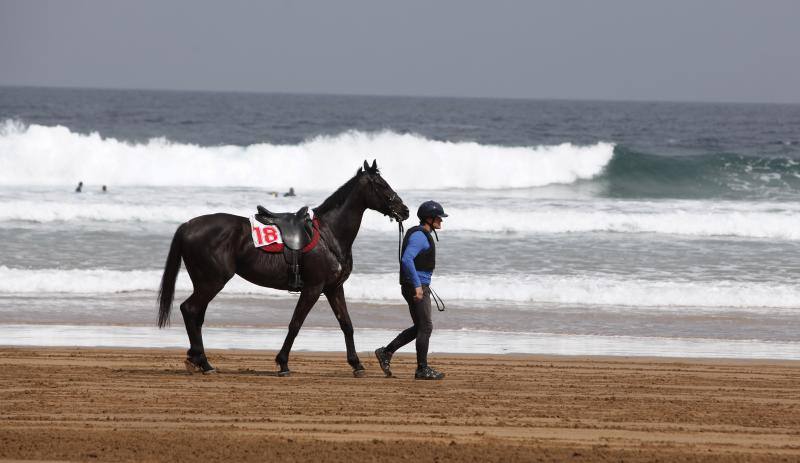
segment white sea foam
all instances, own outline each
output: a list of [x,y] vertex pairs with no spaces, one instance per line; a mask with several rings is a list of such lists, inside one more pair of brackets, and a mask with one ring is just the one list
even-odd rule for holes
[[[599,232],[632,233],[654,233],[703,237],[722,236],[787,240],[800,240],[800,209],[791,205],[781,206],[743,202],[718,203],[703,201],[678,201],[657,203],[632,201],[613,203],[597,200],[590,204],[582,203],[540,204],[534,201],[525,206],[469,207],[447,207],[448,217],[444,225],[446,231],[507,232],[552,234]],[[253,212],[253,205],[244,200],[239,208],[222,207],[188,197],[181,201],[159,201],[157,195],[138,204],[124,204],[112,201],[79,201],[77,197],[59,201],[9,200],[0,202],[0,227],[22,221],[38,223],[65,222],[80,226],[90,223],[102,227],[102,223],[156,223],[177,225],[193,217],[214,212],[227,212],[246,217]],[[363,217],[362,230],[385,231],[393,229],[387,218],[377,213],[369,212]],[[287,210],[296,210],[301,204],[279,203]]]
[[[800,290],[793,285],[724,281],[650,280],[614,277],[605,275],[570,276],[526,275],[437,275],[434,282],[435,290],[446,300],[474,302],[511,302],[529,304],[600,305],[634,307],[686,307],[703,309],[754,308],[779,308],[792,309],[800,306]],[[392,274],[353,275],[347,287],[348,296],[356,299],[394,301],[397,297],[397,274]]]
[[[580,335],[472,330],[438,330],[431,339],[430,353],[510,354],[514,353],[568,355],[605,355],[722,358],[775,359],[800,359],[800,343],[718,339]],[[19,325],[0,325],[0,345],[25,346],[83,346],[169,348],[184,348],[188,343],[184,328],[177,326],[162,330],[152,327],[128,326]],[[203,330],[205,348],[213,349],[248,349],[279,350],[286,335],[286,329],[220,327],[206,326]],[[344,352],[341,330],[304,327],[294,341],[293,351]],[[398,333],[390,330],[356,328],[355,333],[357,348],[381,345]],[[400,349],[400,352],[414,352],[412,343]]]
[[206,214],[212,212],[208,206],[198,205],[162,205],[98,203],[64,202],[41,202],[26,200],[11,200],[0,203],[0,222],[15,221],[22,221],[43,223],[76,221],[81,222],[89,221],[110,222],[133,222],[180,223],[198,215]]
[[271,188],[334,189],[353,174],[365,158],[376,158],[385,176],[396,189],[419,188],[419,167],[424,165],[426,177],[437,180],[426,184],[425,188],[510,188],[533,187],[557,183],[569,183],[597,175],[612,158],[614,145],[605,142],[589,146],[577,146],[567,143],[555,146],[509,147],[431,140],[418,135],[389,132],[369,133],[352,131],[333,136],[319,136],[296,145],[256,144],[248,146],[220,146],[208,147],[170,142],[165,139],[152,139],[145,143],[133,144],[93,133],[86,135],[73,132],[62,126],[24,125],[7,120],[0,132],[0,185],[70,185],[79,180],[89,183],[119,185],[248,186],[267,186]]
[[[734,308],[743,310],[780,309],[793,310],[800,306],[800,288],[790,284],[722,281],[657,280],[629,279],[604,275],[570,276],[530,275],[482,275],[479,279],[472,275],[436,275],[435,289],[445,300],[472,303],[493,303],[594,305],[636,307],[684,307],[713,310]],[[117,271],[113,270],[60,270],[54,269],[34,270],[0,267],[0,295],[56,293],[79,294],[105,294],[141,291],[156,292],[162,275],[160,270]],[[397,274],[353,274],[344,287],[349,299],[366,301],[398,301]],[[235,276],[223,290],[223,294],[256,294],[274,297],[287,297],[287,292],[258,287]],[[191,291],[191,283],[184,269],[179,275],[176,287],[179,292],[186,293]]]
[[497,231],[515,232],[546,233],[612,232],[623,233],[655,233],[694,236],[729,236],[751,238],[767,238],[787,240],[800,240],[800,214],[795,210],[760,210],[752,204],[730,205],[719,207],[713,203],[699,201],[687,206],[685,202],[678,205],[668,203],[651,205],[646,209],[634,203],[624,204],[612,209],[604,209],[599,201],[589,207],[539,207],[534,203],[528,211],[501,210],[485,208],[475,208],[448,210],[449,216],[445,225],[448,230]]

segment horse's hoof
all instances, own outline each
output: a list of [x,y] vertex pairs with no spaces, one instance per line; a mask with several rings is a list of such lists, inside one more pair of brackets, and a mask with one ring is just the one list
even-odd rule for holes
[[364,369],[355,369],[357,370],[353,370],[353,373],[354,377],[359,378],[365,377],[366,375],[366,370]]
[[185,359],[184,364],[186,369],[189,374],[201,373],[203,372],[201,367],[190,360],[189,359]]
[[191,374],[201,373],[205,375],[212,374],[216,374],[218,371],[205,361],[204,364],[198,364],[193,362],[187,358],[184,362],[185,367],[187,371]]
[[291,371],[289,370],[282,370],[277,373],[277,376],[282,377],[287,377],[291,375]]

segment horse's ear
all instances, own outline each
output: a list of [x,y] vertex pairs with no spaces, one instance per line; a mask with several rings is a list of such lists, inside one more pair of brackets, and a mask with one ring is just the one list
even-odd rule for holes
[[358,176],[358,175],[362,174],[363,170],[362,168],[359,168],[357,171],[356,175]]
[[369,166],[367,161],[365,159],[363,165],[363,170],[365,171],[369,171]]
[[373,172],[377,172],[378,171],[377,162],[376,164],[376,159],[374,159],[372,164],[371,169]]

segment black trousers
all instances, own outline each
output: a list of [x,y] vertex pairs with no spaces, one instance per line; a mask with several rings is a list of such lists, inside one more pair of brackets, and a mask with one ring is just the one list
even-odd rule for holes
[[429,345],[429,341],[433,328],[431,316],[431,312],[430,289],[428,285],[423,285],[423,298],[419,301],[414,301],[415,291],[415,287],[408,285],[401,285],[401,292],[409,307],[410,314],[414,325],[403,331],[385,348],[392,354],[416,338],[416,348],[418,368],[423,368],[427,366],[427,356]]

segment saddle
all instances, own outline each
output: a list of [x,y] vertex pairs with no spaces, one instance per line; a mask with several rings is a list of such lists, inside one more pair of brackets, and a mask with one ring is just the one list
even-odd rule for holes
[[313,235],[313,227],[312,218],[307,206],[304,206],[295,213],[274,213],[259,205],[257,208],[256,220],[266,225],[275,225],[280,231],[284,246],[294,250],[301,250],[311,242]]
[[289,267],[289,291],[294,292],[302,290],[303,282],[301,277],[303,249],[312,242],[314,230],[312,218],[306,205],[294,213],[274,213],[258,204],[255,219],[262,223],[275,226],[279,229],[283,242],[283,255]]

